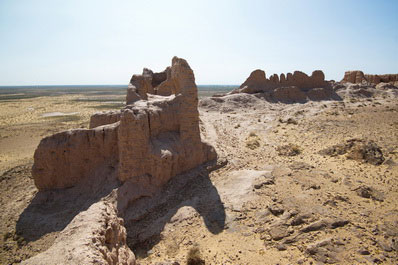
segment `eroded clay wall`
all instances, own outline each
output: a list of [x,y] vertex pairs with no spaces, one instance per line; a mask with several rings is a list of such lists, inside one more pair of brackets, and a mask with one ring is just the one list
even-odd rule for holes
[[93,174],[102,167],[111,166],[116,166],[118,162],[118,129],[119,124],[117,123],[111,125],[100,127],[93,129],[77,129],[61,132],[51,136],[42,139],[34,155],[34,164],[32,169],[32,173],[35,183],[39,190],[43,190],[70,187],[77,183],[88,176]]

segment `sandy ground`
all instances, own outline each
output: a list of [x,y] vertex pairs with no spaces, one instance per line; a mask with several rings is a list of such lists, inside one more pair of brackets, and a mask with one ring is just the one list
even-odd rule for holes
[[[128,227],[128,242],[136,254],[139,264],[150,264],[167,261],[185,264],[191,249],[208,264],[320,264],[327,263],[350,264],[397,264],[398,216],[398,105],[396,101],[387,99],[366,99],[338,102],[311,102],[304,104],[271,104],[251,96],[243,103],[220,103],[200,109],[203,137],[214,146],[225,165],[207,175],[201,173],[183,188],[171,185],[165,188],[168,204],[156,207],[141,220],[137,220],[136,228],[151,230],[162,220],[162,230],[156,235],[151,235],[136,242],[132,228]],[[36,192],[30,173],[33,153],[41,138],[54,132],[70,128],[87,127],[89,116],[98,110],[99,102],[84,102],[74,101],[78,94],[0,102],[0,201],[2,210],[0,228],[2,235],[0,239],[0,264],[16,263],[44,250],[51,246],[59,231],[52,231],[39,238],[24,238],[16,232],[16,224],[21,213],[29,204]],[[383,153],[385,160],[382,165],[374,165],[350,159],[345,154],[336,156],[322,155],[319,151],[353,138],[375,141]],[[51,112],[79,112],[75,115],[43,118],[42,114]],[[283,152],[288,144],[290,153]]]

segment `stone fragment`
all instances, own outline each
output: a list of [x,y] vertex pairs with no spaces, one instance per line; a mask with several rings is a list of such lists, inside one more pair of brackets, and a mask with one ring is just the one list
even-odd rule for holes
[[309,232],[322,230],[327,227],[328,224],[327,223],[325,220],[320,220],[303,227],[300,231],[305,233]]
[[384,202],[384,194],[381,192],[371,187],[363,185],[360,186],[354,189],[356,191],[357,195],[363,198],[370,198],[374,200],[382,202],[383,200]]
[[285,237],[289,236],[288,230],[285,226],[279,225],[278,226],[274,226],[270,228],[269,233],[269,234],[273,240],[278,241],[284,238]]
[[269,211],[273,214],[273,215],[278,216],[284,213],[285,210],[283,209],[281,205],[274,203],[268,206]]

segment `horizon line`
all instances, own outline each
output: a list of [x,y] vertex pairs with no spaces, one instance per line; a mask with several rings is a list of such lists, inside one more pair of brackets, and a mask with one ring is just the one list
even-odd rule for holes
[[[127,88],[128,84],[51,84],[41,85],[33,84],[31,85],[0,85],[0,87],[32,87],[39,86],[37,87],[56,86],[126,86]],[[239,86],[239,84],[197,84],[197,86]]]

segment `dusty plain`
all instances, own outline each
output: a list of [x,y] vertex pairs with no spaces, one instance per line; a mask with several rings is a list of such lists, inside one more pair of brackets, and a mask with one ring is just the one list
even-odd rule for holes
[[[157,226],[157,220],[165,219],[164,229],[157,235],[130,245],[136,255],[138,264],[153,264],[167,261],[185,264],[190,251],[194,250],[206,264],[317,264],[331,263],[344,264],[398,264],[398,105],[396,99],[380,98],[369,98],[314,102],[295,104],[269,103],[252,95],[214,104],[200,104],[200,112],[202,136],[216,148],[222,166],[209,172],[208,177],[200,173],[178,191],[171,183],[164,188],[169,202],[156,208],[136,224],[148,229]],[[0,263],[5,264],[17,263],[49,248],[60,231],[51,228],[40,237],[24,232],[22,227],[16,228],[19,217],[37,192],[30,171],[33,161],[33,153],[41,138],[63,130],[88,127],[89,117],[97,111],[119,109],[124,98],[120,93],[103,95],[70,93],[25,98],[0,95]],[[381,166],[350,159],[345,154],[333,156],[319,153],[325,149],[350,139],[371,140],[379,146],[384,156]],[[225,224],[216,234],[200,213],[200,206],[211,209],[213,197],[221,199],[222,207],[215,207],[209,214],[215,217],[225,215]],[[59,207],[53,212],[62,216],[75,209]],[[45,114],[57,112],[69,115],[42,117]],[[199,209],[191,208],[192,204],[199,205]]]

